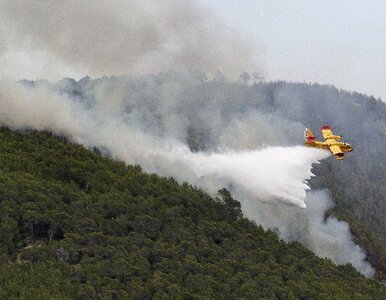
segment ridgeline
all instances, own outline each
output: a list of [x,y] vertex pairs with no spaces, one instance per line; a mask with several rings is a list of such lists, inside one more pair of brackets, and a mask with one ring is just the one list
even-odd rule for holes
[[358,299],[385,299],[386,289],[374,280],[367,279],[350,265],[337,266],[328,259],[319,258],[296,242],[284,243],[275,235],[243,217],[239,204],[226,189],[220,190],[217,197],[213,198],[186,183],[180,185],[172,178],[165,178],[142,172],[140,166],[130,166],[101,156],[98,150],[90,151],[44,132],[15,132],[2,128],[0,135],[0,298],[47,299],[206,299],[210,298],[223,299],[309,299],[313,298]]

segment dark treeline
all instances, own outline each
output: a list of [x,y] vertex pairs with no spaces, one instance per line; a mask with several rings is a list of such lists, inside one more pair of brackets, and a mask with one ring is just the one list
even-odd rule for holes
[[127,166],[123,163],[101,157],[97,150],[92,152],[46,133],[30,132],[23,134],[1,129],[0,137],[0,298],[78,299],[123,298],[139,299],[162,298],[195,299],[265,298],[276,299],[347,298],[380,299],[386,294],[385,288],[373,280],[366,279],[350,265],[335,266],[330,260],[319,258],[296,242],[288,243],[279,240],[275,234],[260,227],[243,217],[239,204],[226,189],[221,189],[215,199],[186,183],[180,185],[173,179],[143,173],[139,166]]

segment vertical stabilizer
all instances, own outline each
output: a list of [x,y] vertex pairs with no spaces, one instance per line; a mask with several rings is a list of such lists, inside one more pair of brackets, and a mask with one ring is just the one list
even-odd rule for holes
[[305,128],[304,135],[304,142],[307,143],[314,143],[316,139],[315,138],[311,130],[307,128]]

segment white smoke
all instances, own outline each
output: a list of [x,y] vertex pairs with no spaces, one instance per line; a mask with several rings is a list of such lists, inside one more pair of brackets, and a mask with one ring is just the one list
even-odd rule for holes
[[[100,1],[88,0],[77,1],[73,0],[64,1],[56,0],[44,1],[12,0],[0,0],[0,55],[2,46],[1,29],[7,36],[7,45],[10,49],[23,50],[30,55],[45,51],[48,61],[40,60],[49,67],[55,59],[55,66],[68,65],[82,73],[95,76],[116,75],[130,72],[144,74],[169,70],[203,70],[212,75],[219,71],[233,76],[242,70],[259,71],[256,44],[241,38],[240,34],[222,23],[211,10],[207,9],[196,0],[186,1],[173,0],[163,1],[149,0],[145,1],[131,0]],[[42,73],[46,77],[51,71]]]
[[[332,258],[336,263],[351,263],[366,276],[371,276],[374,271],[365,260],[366,254],[352,242],[348,224],[332,218],[324,219],[324,213],[332,204],[331,200],[325,192],[308,192],[307,180],[312,176],[311,165],[329,156],[327,151],[306,148],[301,146],[283,147],[276,146],[250,147],[257,141],[252,139],[251,144],[243,150],[223,146],[209,152],[191,152],[181,138],[183,129],[188,127],[190,111],[189,103],[177,101],[178,97],[169,92],[179,90],[178,86],[168,87],[166,95],[167,103],[157,103],[156,114],[161,113],[164,122],[172,120],[172,124],[176,124],[177,129],[161,121],[164,127],[161,134],[155,134],[155,129],[150,125],[155,121],[147,115],[153,103],[145,103],[145,99],[137,103],[132,99],[127,99],[123,91],[126,87],[103,83],[99,86],[94,86],[98,96],[92,104],[67,96],[52,92],[50,85],[43,83],[34,88],[23,88],[14,84],[2,83],[0,87],[0,124],[16,129],[32,128],[40,130],[45,129],[68,137],[72,140],[88,147],[99,147],[106,150],[114,157],[130,164],[140,164],[146,171],[174,177],[180,182],[187,181],[213,194],[219,189],[225,186],[231,190],[236,199],[240,200],[245,215],[268,228],[277,229],[281,238],[288,240],[297,240],[320,256]],[[212,125],[218,127],[225,123],[212,112],[210,121]],[[267,115],[255,112],[254,117],[258,119],[267,119]],[[131,107],[131,114],[124,113],[127,106]],[[248,120],[251,112],[240,115]],[[236,118],[227,125],[242,122]],[[277,121],[273,126],[280,126],[280,117]],[[227,141],[226,135],[222,135],[220,140]],[[224,131],[229,132],[229,127],[223,125]],[[111,91],[111,98],[106,93],[107,89]],[[244,133],[242,125],[238,134]],[[238,135],[230,134],[232,140]],[[212,105],[224,105],[220,102]],[[180,111],[177,116],[175,110]],[[296,123],[290,125],[297,127]],[[268,132],[270,127],[266,125]]]
[[[277,229],[282,239],[299,241],[322,257],[329,257],[337,263],[350,262],[367,277],[373,273],[362,250],[352,242],[348,225],[333,218],[324,219],[325,212],[332,204],[326,192],[307,192],[312,164],[329,156],[328,152],[296,146],[301,140],[304,125],[285,118],[278,112],[264,110],[264,101],[271,101],[268,106],[276,105],[295,114],[303,113],[305,107],[293,107],[295,103],[286,101],[287,92],[260,98],[255,95],[240,97],[246,93],[242,86],[234,83],[224,84],[224,75],[218,74],[217,81],[206,82],[206,74],[213,76],[218,71],[232,77],[245,70],[260,71],[256,46],[217,19],[214,14],[195,1],[154,1],[121,0],[113,1],[48,1],[0,0],[0,78],[8,78],[13,71],[33,79],[44,74],[49,76],[59,68],[61,73],[69,70],[92,75],[113,75],[127,73],[144,74],[174,70],[179,73],[163,73],[157,76],[135,77],[126,76],[93,80],[85,78],[75,84],[66,79],[54,85],[42,82],[33,88],[23,88],[11,82],[0,82],[0,124],[15,129],[33,128],[39,130],[48,130],[88,147],[100,147],[116,158],[131,164],[140,164],[144,170],[162,175],[173,176],[180,181],[187,181],[213,194],[224,186],[231,190],[236,199],[241,201],[244,214],[265,227]],[[215,85],[215,94],[204,89]],[[200,70],[206,73],[195,72],[185,74],[186,70]],[[205,151],[191,153],[189,148]]]
[[[249,198],[270,201],[280,200],[299,207],[305,208],[306,192],[309,188],[306,181],[312,177],[311,168],[312,164],[329,156],[329,152],[299,146],[293,147],[269,147],[258,150],[236,152],[232,149],[218,153],[192,153],[189,148],[176,140],[170,139],[160,139],[136,128],[127,126],[124,121],[114,116],[116,111],[114,107],[121,104],[107,102],[98,104],[96,110],[87,110],[79,104],[64,96],[59,96],[49,92],[45,86],[27,90],[14,84],[0,85],[0,122],[15,129],[32,128],[39,130],[47,130],[68,136],[73,140],[88,147],[97,146],[108,150],[117,158],[122,159],[131,164],[141,164],[147,171],[162,172],[166,175],[178,176],[179,172],[175,168],[175,164],[184,164],[183,170],[190,170],[188,175],[180,175],[180,181],[185,180],[196,182],[201,186],[205,186],[206,178],[211,177],[234,183],[240,189],[247,193]],[[213,193],[221,187],[221,181],[212,190],[209,185],[205,188]],[[170,162],[168,168],[164,161]]]
[[264,225],[276,231],[283,240],[288,241],[298,241],[319,256],[332,259],[335,263],[340,264],[350,263],[359,271],[368,277],[373,276],[374,270],[366,260],[366,255],[362,249],[352,241],[349,224],[332,217],[325,218],[324,213],[333,206],[329,193],[325,190],[307,192],[307,197],[305,201],[307,208],[302,210],[294,207],[289,207],[283,208],[276,205],[268,205],[264,203],[257,203],[254,201],[249,201],[246,206],[244,211],[249,218],[260,220],[265,220]]

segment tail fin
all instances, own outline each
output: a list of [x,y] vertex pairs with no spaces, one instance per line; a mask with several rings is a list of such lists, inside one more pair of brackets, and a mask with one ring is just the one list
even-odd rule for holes
[[307,128],[305,128],[304,135],[304,142],[307,143],[314,143],[316,140],[311,130]]

